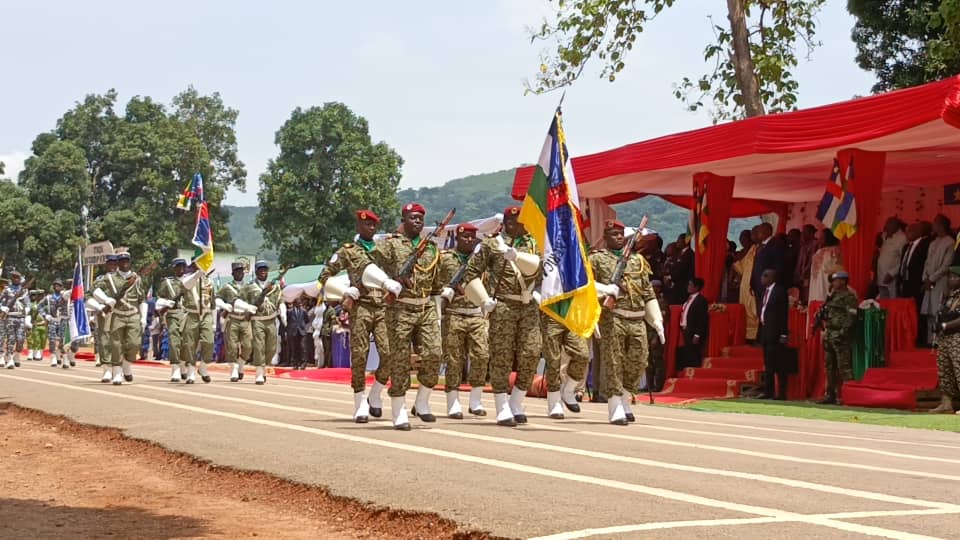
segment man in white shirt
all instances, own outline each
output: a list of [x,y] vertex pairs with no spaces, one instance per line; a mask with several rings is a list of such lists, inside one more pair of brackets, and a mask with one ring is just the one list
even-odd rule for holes
[[883,242],[880,248],[877,262],[876,283],[879,292],[877,298],[897,298],[897,277],[900,269],[903,250],[907,243],[907,238],[902,229],[902,224],[898,218],[890,217],[886,222],[883,233]]

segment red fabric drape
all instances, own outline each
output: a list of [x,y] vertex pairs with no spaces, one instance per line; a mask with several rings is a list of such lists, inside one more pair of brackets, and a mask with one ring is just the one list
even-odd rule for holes
[[[729,207],[729,218],[743,218],[756,216],[770,212],[775,212],[786,216],[787,212],[788,204],[783,202],[777,201],[732,198]],[[667,195],[655,195],[666,201],[683,208],[690,209],[694,208],[694,200],[692,196]],[[639,198],[654,195],[642,195],[637,198]]]
[[724,274],[727,246],[727,237],[730,215],[730,206],[734,185],[734,177],[725,177],[707,173],[696,173],[693,178],[694,190],[705,190],[707,210],[705,220],[709,229],[705,251],[698,246],[695,252],[695,269],[697,275],[705,280],[703,295],[713,303],[718,300]]
[[841,169],[845,172],[853,159],[853,178],[849,183],[853,193],[857,211],[857,232],[851,237],[841,241],[841,252],[845,268],[850,275],[849,285],[856,290],[861,298],[865,298],[869,286],[873,255],[876,250],[875,238],[879,228],[875,213],[879,211],[886,156],[883,152],[869,152],[856,149],[848,149],[839,151],[837,155]]

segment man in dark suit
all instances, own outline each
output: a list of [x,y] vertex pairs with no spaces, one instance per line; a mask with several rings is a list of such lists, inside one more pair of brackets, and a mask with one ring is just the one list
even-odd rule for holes
[[919,315],[924,293],[922,276],[931,239],[925,232],[925,225],[921,223],[912,223],[906,229],[907,243],[904,247],[897,279],[898,285],[898,296],[902,298],[912,298],[915,303],[919,323],[918,334],[918,343],[925,342],[926,330],[926,318]]
[[287,313],[287,323],[286,328],[287,348],[289,352],[289,364],[296,370],[301,370],[305,369],[306,358],[304,354],[303,345],[304,339],[308,332],[307,313],[303,308],[299,300],[295,300]]
[[785,400],[787,395],[788,364],[786,346],[788,335],[788,296],[785,288],[777,283],[777,275],[775,269],[765,269],[761,275],[762,294],[759,306],[760,316],[759,336],[764,358],[764,392],[758,398],[763,399]]
[[[777,275],[785,274],[783,268],[788,258],[788,251],[786,241],[783,236],[774,236],[772,225],[768,223],[763,223],[757,226],[759,243],[756,254],[751,281],[751,287],[757,298],[758,311],[762,299],[761,295],[763,287],[761,283],[761,275],[765,269],[771,268],[777,271]],[[778,278],[778,282],[782,285],[786,284],[784,279]]]
[[684,342],[678,358],[677,371],[681,370],[686,367],[702,367],[702,350],[707,341],[709,326],[708,302],[701,293],[705,281],[697,276],[690,280],[687,289],[689,298],[682,304],[680,325],[683,334]]
[[671,269],[670,276],[673,287],[673,298],[668,299],[674,304],[682,304],[685,300],[687,295],[684,292],[684,285],[694,276],[695,268],[695,255],[689,244],[690,240],[687,235],[681,234],[677,242],[677,248],[679,252],[676,262]]

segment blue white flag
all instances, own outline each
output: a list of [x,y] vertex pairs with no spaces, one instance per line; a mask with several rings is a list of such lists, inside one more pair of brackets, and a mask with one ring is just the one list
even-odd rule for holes
[[90,337],[90,332],[89,323],[85,307],[84,285],[83,280],[82,257],[78,249],[78,259],[75,267],[70,298],[71,300],[71,306],[69,323],[70,342],[85,339]]

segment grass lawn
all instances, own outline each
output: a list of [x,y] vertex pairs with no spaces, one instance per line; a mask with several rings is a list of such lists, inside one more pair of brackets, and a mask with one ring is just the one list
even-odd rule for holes
[[725,400],[706,400],[684,405],[675,406],[700,411],[767,415],[844,422],[960,432],[960,415],[940,415],[891,409],[875,409],[821,405],[803,402],[777,402],[735,399]]

